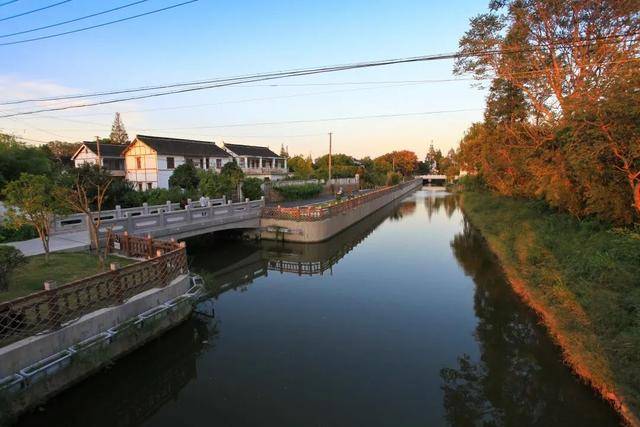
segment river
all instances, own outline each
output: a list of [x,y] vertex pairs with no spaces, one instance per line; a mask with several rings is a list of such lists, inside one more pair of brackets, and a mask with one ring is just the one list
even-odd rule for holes
[[455,196],[425,189],[386,207],[327,242],[316,244],[261,243],[219,238],[188,241],[192,269],[201,273],[216,296],[204,301],[190,320],[18,420],[21,426],[419,426],[616,426],[621,424],[613,410],[570,373],[536,316],[515,296],[482,238],[465,219]]

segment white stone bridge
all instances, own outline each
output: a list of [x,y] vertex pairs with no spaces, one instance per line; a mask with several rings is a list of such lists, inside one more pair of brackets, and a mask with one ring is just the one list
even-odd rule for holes
[[[265,199],[232,203],[224,198],[218,199],[203,198],[199,201],[191,201],[182,209],[178,203],[168,203],[160,205],[150,205],[144,204],[140,207],[122,209],[118,206],[115,210],[100,211],[100,236],[105,237],[108,232],[119,233],[127,232],[131,235],[149,235],[153,237],[160,237],[181,239],[223,230],[234,229],[256,228],[260,227],[260,218]],[[56,218],[51,235],[63,237],[65,235],[88,233],[87,216],[83,214],[74,214],[66,217]],[[98,214],[94,212],[94,220],[98,218]]]

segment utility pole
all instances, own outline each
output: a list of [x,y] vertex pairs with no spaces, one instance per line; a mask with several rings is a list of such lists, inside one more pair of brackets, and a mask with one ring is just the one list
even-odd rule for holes
[[331,182],[332,176],[332,132],[329,132],[329,147],[328,166],[328,174],[329,182]]
[[102,166],[101,162],[100,143],[100,137],[98,136],[96,136],[97,154],[97,164],[100,169]]

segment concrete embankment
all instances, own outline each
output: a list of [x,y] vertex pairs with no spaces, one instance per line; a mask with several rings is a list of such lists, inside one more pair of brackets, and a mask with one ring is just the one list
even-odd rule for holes
[[121,305],[107,307],[88,314],[55,331],[29,337],[0,348],[0,408],[14,416],[38,404],[88,376],[116,359],[148,342],[186,319],[192,311],[197,292],[191,286],[191,281],[188,274],[182,274],[163,287],[153,288],[136,295]]
[[261,238],[271,240],[281,240],[293,242],[320,242],[326,240],[361,220],[384,206],[422,186],[422,179],[417,179],[396,186],[382,189],[341,203],[330,207],[307,209],[301,207],[294,210],[273,208],[264,212],[261,221]]

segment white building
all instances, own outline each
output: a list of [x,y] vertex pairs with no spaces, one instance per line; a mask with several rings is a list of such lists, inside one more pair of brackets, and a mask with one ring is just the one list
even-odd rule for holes
[[155,188],[169,188],[169,179],[175,168],[187,162],[191,162],[198,168],[207,170],[212,169],[219,172],[223,165],[233,160],[232,156],[212,142],[141,135],[137,136],[123,152],[126,164],[126,179],[135,184],[138,190],[147,190]]
[[124,157],[122,153],[126,146],[119,144],[112,144],[100,143],[98,148],[97,142],[83,142],[79,148],[71,158],[76,168],[84,164],[99,164],[114,176],[125,177],[125,164]]
[[235,160],[246,175],[251,177],[262,178],[268,178],[271,180],[279,180],[285,178],[288,172],[286,157],[280,156],[272,151],[267,147],[224,143],[223,147]]

